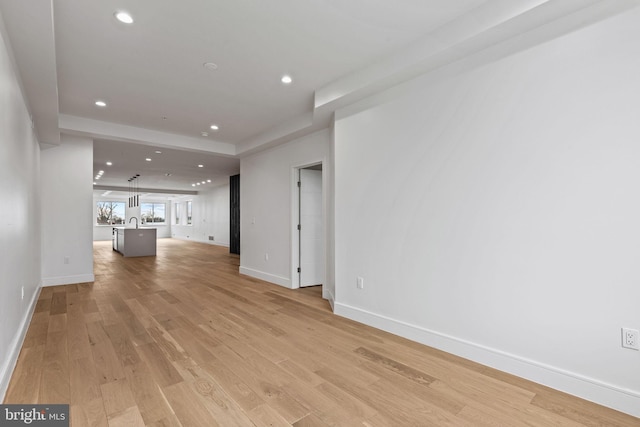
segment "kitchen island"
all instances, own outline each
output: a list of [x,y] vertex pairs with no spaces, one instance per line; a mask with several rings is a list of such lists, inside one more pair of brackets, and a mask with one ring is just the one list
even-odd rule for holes
[[157,229],[153,228],[141,228],[113,227],[113,250],[119,252],[125,257],[156,256],[156,251]]

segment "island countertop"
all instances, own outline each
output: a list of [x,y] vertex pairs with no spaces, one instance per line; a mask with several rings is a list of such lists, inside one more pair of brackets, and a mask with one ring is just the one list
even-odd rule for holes
[[131,227],[114,227],[114,240],[113,249],[120,253],[125,257],[152,256],[156,256],[156,249],[157,229],[144,227],[139,228]]

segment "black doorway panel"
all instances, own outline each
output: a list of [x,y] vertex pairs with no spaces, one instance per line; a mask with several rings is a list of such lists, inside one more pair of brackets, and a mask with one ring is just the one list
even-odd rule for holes
[[240,254],[240,175],[235,175],[230,177],[230,253]]

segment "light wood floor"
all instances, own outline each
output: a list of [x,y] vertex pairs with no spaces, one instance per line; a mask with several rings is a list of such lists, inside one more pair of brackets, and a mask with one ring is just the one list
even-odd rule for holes
[[72,426],[345,426],[640,426],[640,420],[333,315],[318,288],[289,290],[238,274],[238,256],[229,255],[226,248],[169,239],[160,239],[157,257],[124,258],[111,250],[110,242],[95,243],[95,283],[43,288],[4,403],[70,403]]

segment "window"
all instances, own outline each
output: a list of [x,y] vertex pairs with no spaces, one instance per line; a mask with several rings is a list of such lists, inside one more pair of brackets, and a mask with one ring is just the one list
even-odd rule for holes
[[96,225],[108,225],[125,224],[125,202],[105,201],[101,201],[96,204],[97,210],[97,214]]
[[192,224],[192,203],[191,201],[187,201],[186,209],[187,211],[186,215],[187,217],[187,224],[190,225]]
[[165,223],[165,203],[141,203],[141,218],[143,223]]
[[175,224],[178,225],[180,224],[181,210],[181,205],[180,203],[176,203],[175,206]]

